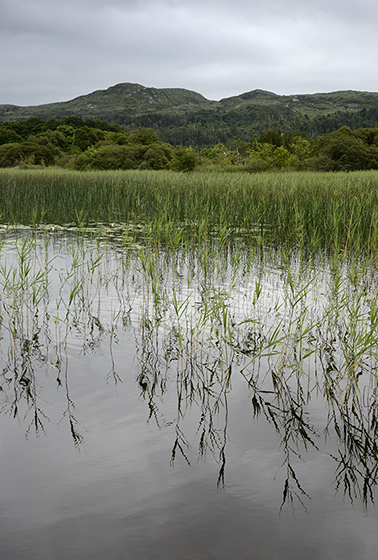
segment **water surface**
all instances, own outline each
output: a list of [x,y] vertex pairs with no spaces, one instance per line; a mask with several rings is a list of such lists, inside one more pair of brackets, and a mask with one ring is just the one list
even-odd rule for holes
[[166,251],[147,242],[125,244],[70,232],[35,233],[21,230],[4,234],[1,255],[1,440],[0,543],[6,560],[96,559],[315,559],[375,559],[377,515],[374,504],[377,462],[376,440],[376,341],[374,337],[376,290],[374,270],[345,263],[337,267],[325,258],[309,263],[292,253],[286,262],[272,253],[263,257],[222,249]]

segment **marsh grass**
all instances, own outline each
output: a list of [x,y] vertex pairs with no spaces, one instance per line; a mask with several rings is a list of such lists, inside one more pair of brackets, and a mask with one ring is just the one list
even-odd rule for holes
[[[28,432],[44,430],[45,418],[38,389],[41,372],[48,373],[53,368],[58,387],[64,387],[65,406],[61,421],[67,421],[76,447],[83,443],[69,390],[69,345],[80,341],[85,356],[108,348],[110,366],[103,375],[109,383],[123,381],[114,350],[125,329],[134,331],[138,366],[137,382],[148,407],[148,420],[154,419],[159,426],[175,426],[171,462],[180,454],[190,463],[190,445],[185,433],[185,413],[191,406],[199,406],[198,453],[203,458],[209,451],[219,463],[219,485],[225,482],[225,451],[227,439],[228,399],[235,377],[243,379],[250,394],[253,415],[265,418],[279,435],[286,468],[283,503],[306,499],[306,493],[294,471],[294,459],[306,449],[316,449],[320,432],[305,411],[314,395],[321,394],[328,406],[327,430],[335,433],[340,445],[336,483],[352,498],[359,493],[366,504],[372,498],[378,477],[377,428],[378,289],[377,280],[377,173],[323,174],[179,174],[164,172],[75,173],[58,170],[8,170],[0,172],[0,201],[4,228],[1,234],[0,266],[2,355],[4,363],[1,384],[4,410],[13,416],[29,419]],[[176,416],[164,424],[161,411],[168,388],[173,383],[176,390]]]
[[134,224],[143,229],[143,234],[165,239],[174,245],[189,237],[203,243],[209,236],[243,238],[249,243],[262,246],[268,244],[302,248],[313,251],[320,249],[339,252],[358,251],[376,251],[378,242],[378,175],[376,171],[348,173],[281,173],[251,174],[203,173],[182,174],[171,172],[79,172],[46,169],[42,170],[0,170],[0,205],[3,224],[73,224],[85,226],[101,223],[121,223],[128,227]]

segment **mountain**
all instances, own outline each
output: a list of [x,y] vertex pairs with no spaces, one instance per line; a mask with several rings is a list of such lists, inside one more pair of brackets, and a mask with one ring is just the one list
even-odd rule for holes
[[99,90],[89,94],[80,96],[70,101],[53,103],[36,106],[22,107],[11,105],[0,105],[0,122],[18,120],[35,116],[45,119],[54,118],[64,118],[68,116],[77,116],[82,118],[97,119],[102,120],[116,124],[117,119],[130,115],[134,116],[173,109],[182,111],[206,104],[212,103],[200,94],[184,89],[161,89],[145,87],[139,84],[123,83],[111,87],[105,90]]
[[209,100],[200,94],[186,89],[174,88],[158,89],[130,83],[122,83],[109,88],[78,97],[73,100],[36,106],[22,107],[11,105],[0,105],[0,122],[21,120],[33,117],[44,119],[62,119],[69,116],[75,116],[85,119],[100,120],[119,125],[131,130],[141,126],[155,128],[162,140],[175,144],[202,146],[214,144],[221,142],[230,144],[239,139],[247,142],[253,137],[258,137],[261,131],[273,128],[285,131],[299,131],[311,136],[333,131],[345,125],[351,127],[376,126],[378,122],[378,93],[351,91],[340,91],[329,93],[281,95],[258,89],[218,101]]

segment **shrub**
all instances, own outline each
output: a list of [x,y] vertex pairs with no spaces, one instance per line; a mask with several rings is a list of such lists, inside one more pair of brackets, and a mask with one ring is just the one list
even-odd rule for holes
[[158,170],[168,168],[173,154],[173,148],[167,144],[157,142],[150,145],[145,153],[143,157],[142,168]]
[[3,127],[0,127],[0,145],[11,143],[17,143],[22,142],[22,137],[13,130],[5,126],[1,126]]
[[171,168],[176,171],[181,171],[188,172],[193,171],[196,166],[197,162],[197,157],[195,152],[193,148],[188,148],[178,147],[173,154],[173,156],[171,164]]
[[46,146],[31,142],[24,142],[10,147],[1,155],[0,162],[0,167],[11,167],[23,164],[48,165],[53,165],[55,162],[55,157],[51,150]]
[[99,147],[93,154],[91,161],[91,167],[94,169],[105,170],[128,169],[133,169],[137,167],[137,161],[136,163],[137,155],[136,151],[133,146],[121,145],[105,145]]

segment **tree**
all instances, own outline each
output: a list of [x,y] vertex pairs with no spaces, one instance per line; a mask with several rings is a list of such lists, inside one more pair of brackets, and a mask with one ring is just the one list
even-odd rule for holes
[[378,169],[378,146],[375,144],[370,144],[370,135],[366,133],[362,134],[347,127],[342,127],[337,131],[326,135],[319,140],[319,154],[314,163],[316,169],[328,171],[347,171],[369,169]]
[[0,167],[11,167],[23,164],[48,165],[53,165],[55,161],[54,155],[50,149],[46,146],[45,146],[31,142],[23,142],[7,149],[0,157]]
[[130,138],[130,142],[147,146],[148,145],[153,144],[160,141],[158,136],[156,132],[152,128],[148,128],[140,127],[135,131],[134,135]]
[[0,129],[0,145],[11,143],[18,143],[23,141],[22,137],[13,130],[5,126],[1,126]]
[[193,171],[196,166],[197,162],[197,157],[195,152],[193,148],[188,148],[178,147],[173,154],[173,156],[171,164],[171,168],[176,171],[181,171],[188,172]]
[[141,165],[142,168],[153,169],[157,170],[162,169],[168,168],[173,154],[173,148],[167,144],[159,142],[150,145],[145,153],[143,157],[143,161]]
[[89,147],[94,146],[99,140],[103,140],[105,137],[103,132],[99,130],[93,129],[85,126],[77,129],[75,131],[73,139],[73,145],[77,147],[82,151],[84,151]]
[[[122,145],[106,145],[100,147],[92,152],[91,160],[87,163],[91,168],[104,170],[129,169],[134,169],[137,167],[138,163],[135,150],[132,146]],[[89,150],[81,155],[84,156]]]

